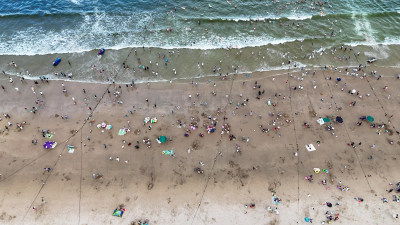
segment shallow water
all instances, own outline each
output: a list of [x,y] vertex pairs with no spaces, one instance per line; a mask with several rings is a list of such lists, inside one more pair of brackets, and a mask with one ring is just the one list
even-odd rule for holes
[[[209,1],[103,1],[35,1],[28,4],[24,1],[18,0],[0,5],[0,68],[7,73],[36,76],[47,75],[54,77],[54,72],[72,73],[74,79],[101,82],[118,73],[117,79],[122,82],[153,80],[165,80],[240,72],[247,72],[278,69],[299,66],[320,66],[328,64],[342,66],[364,64],[369,57],[376,57],[380,59],[377,63],[386,66],[399,66],[400,22],[400,1],[374,0],[324,1],[323,6],[311,1],[279,1]],[[52,68],[51,63],[57,56],[63,59],[59,66]],[[107,48],[105,55],[99,58],[96,53],[99,48]],[[352,48],[352,52],[338,50],[343,45]],[[124,61],[131,69],[119,71]],[[93,64],[98,68],[104,68],[104,72],[100,73],[92,69]],[[13,60],[17,63],[18,68],[6,65]],[[361,51],[360,57],[356,59],[354,55]],[[150,70],[144,70],[138,67],[143,65]],[[337,50],[333,56],[331,52],[335,46]],[[165,58],[169,60],[165,66]]]

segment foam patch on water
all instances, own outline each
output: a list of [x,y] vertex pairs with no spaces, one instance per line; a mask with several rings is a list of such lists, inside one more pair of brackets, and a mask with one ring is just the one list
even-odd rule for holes
[[376,44],[376,41],[374,35],[375,31],[373,30],[369,21],[365,14],[360,15],[363,17],[361,19],[356,17],[356,14],[353,13],[352,16],[353,22],[354,20],[354,25],[355,33],[357,34],[361,34],[365,37],[366,41],[373,45],[374,44]]
[[81,4],[80,0],[70,0],[71,2],[77,5],[80,5]]
[[208,20],[212,21],[216,20],[229,21],[234,21],[236,22],[243,21],[241,22],[258,21],[278,20],[282,19],[297,20],[303,20],[312,19],[313,15],[307,15],[300,14],[296,15],[292,15],[288,16],[284,15],[280,16],[276,16],[272,15],[268,16],[261,16],[241,17],[212,17],[206,18],[198,17],[200,18],[192,17],[185,17],[182,19],[201,20]]
[[383,43],[385,45],[400,45],[400,37],[386,37]]
[[312,19],[313,16],[311,15],[299,15],[297,16],[291,16],[287,17],[288,19],[293,20],[303,20]]
[[351,42],[343,43],[346,45],[354,47],[357,46],[367,46],[376,47],[383,46],[396,45],[400,45],[400,38],[394,38],[390,37],[392,38],[385,38],[385,40],[380,42],[361,41]]

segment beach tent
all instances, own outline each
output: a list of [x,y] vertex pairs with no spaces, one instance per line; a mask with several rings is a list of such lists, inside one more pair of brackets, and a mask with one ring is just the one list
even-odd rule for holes
[[74,153],[75,147],[71,145],[67,145],[68,151],[70,154]]
[[122,209],[115,209],[113,213],[113,216],[122,217],[122,216],[124,212]]
[[314,144],[309,144],[305,145],[305,146],[308,151],[314,151],[317,149],[312,145]]
[[[123,213],[127,210],[125,209],[123,204],[122,204],[120,205],[114,210],[113,215],[113,216],[122,217]],[[102,177],[103,175],[98,174]],[[94,175],[96,175],[95,173]]]
[[53,142],[49,141],[47,142],[43,145],[45,149],[49,149],[52,148],[53,144]]
[[318,124],[323,125],[325,123],[323,119],[321,118],[320,117],[317,121],[317,123],[320,123]]
[[323,121],[326,122],[330,122],[330,119],[328,118],[323,118]]
[[367,116],[367,118],[366,119],[370,122],[374,122],[374,118],[371,116]]
[[165,143],[167,141],[167,137],[165,136],[161,136],[157,139],[158,143]]
[[47,142],[43,145],[45,149],[55,148],[57,144],[57,142],[47,141],[49,142]]
[[126,135],[129,130],[130,129],[125,128],[121,128],[123,129],[120,129],[118,135],[123,136],[121,135]]
[[338,116],[337,115],[336,120],[338,123],[343,123],[343,121],[342,117]]

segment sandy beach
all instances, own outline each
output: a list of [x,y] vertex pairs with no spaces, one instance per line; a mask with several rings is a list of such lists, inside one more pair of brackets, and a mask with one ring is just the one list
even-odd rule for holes
[[400,224],[400,49],[400,1],[387,0],[321,1],[308,0],[244,1],[221,0],[203,1],[85,1],[81,0],[29,1],[15,0],[0,5],[0,225],[183,225],[279,225],[320,224],[383,225]]
[[[70,81],[47,81],[19,80],[14,75],[11,83],[8,75],[2,73],[0,83],[4,88],[0,97],[1,112],[0,131],[0,224],[134,224],[139,220],[148,220],[150,224],[302,224],[310,222],[320,224],[329,222],[340,224],[396,224],[400,221],[392,216],[399,213],[399,202],[393,201],[393,196],[400,196],[396,190],[400,175],[398,161],[400,156],[399,81],[396,77],[400,70],[395,68],[375,68],[371,66],[357,72],[346,74],[345,68],[328,68],[276,71],[228,76],[221,80],[217,77],[131,85],[82,83]],[[122,204],[125,210],[122,217],[112,216],[114,210]],[[44,143],[57,142],[56,148],[44,149]],[[156,123],[144,123],[145,117],[158,118]],[[320,117],[332,120],[322,125],[316,122]],[[159,144],[156,139],[166,135],[167,142]],[[375,121],[359,120],[361,116],[371,116]],[[102,123],[113,126],[110,130],[98,126]],[[315,151],[307,151],[308,144],[313,144]],[[143,141],[144,137],[150,139],[150,148]],[[166,150],[174,150],[172,155],[162,153]],[[123,135],[118,135],[121,128],[128,132]],[[337,115],[343,119],[342,123],[336,122]]]

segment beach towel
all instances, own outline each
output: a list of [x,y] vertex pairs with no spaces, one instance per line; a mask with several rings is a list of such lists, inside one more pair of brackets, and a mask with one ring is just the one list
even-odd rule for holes
[[174,151],[172,150],[166,150],[162,151],[162,154],[167,155],[173,155],[174,153]]

